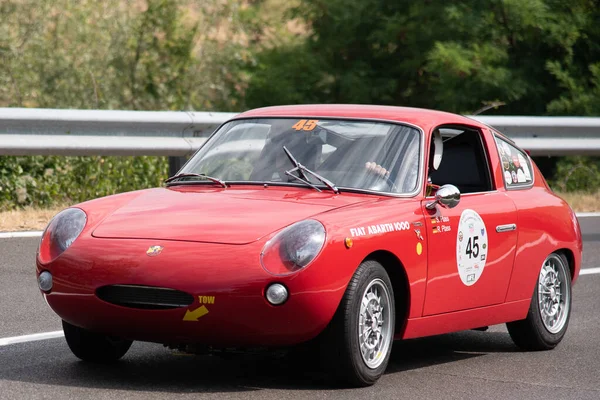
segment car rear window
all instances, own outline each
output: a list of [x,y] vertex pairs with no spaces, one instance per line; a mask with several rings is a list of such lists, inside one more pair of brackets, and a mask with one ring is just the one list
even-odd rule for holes
[[532,186],[533,182],[533,170],[529,156],[513,145],[497,136],[495,136],[497,146],[502,165],[503,180],[504,180],[506,188],[524,188]]

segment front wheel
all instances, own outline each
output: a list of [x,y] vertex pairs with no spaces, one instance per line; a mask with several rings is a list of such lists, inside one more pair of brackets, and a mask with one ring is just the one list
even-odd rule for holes
[[369,260],[361,263],[352,278],[336,313],[328,328],[321,336],[321,349],[323,358],[329,361],[329,367],[338,378],[354,386],[368,386],[374,384],[385,371],[390,357],[394,334],[395,318],[394,295],[389,277],[382,265],[375,261]]
[[63,320],[63,329],[67,343],[74,355],[82,360],[91,362],[104,363],[114,362],[124,356],[132,344],[131,340],[122,339],[90,331],[70,324]]
[[525,350],[548,350],[556,347],[565,335],[570,318],[571,304],[571,278],[566,257],[562,254],[552,253],[545,260],[542,265],[527,317],[523,320],[507,323],[509,334],[517,346]]

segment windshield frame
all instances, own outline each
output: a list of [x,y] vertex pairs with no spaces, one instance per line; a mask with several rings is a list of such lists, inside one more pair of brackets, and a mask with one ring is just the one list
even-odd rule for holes
[[[224,126],[231,122],[249,120],[272,119],[309,119],[365,122],[386,123],[414,128],[418,133],[420,137],[419,142],[419,166],[416,186],[414,190],[408,193],[400,193],[377,191],[351,187],[337,186],[341,194],[345,192],[369,194],[388,197],[407,198],[411,198],[416,196],[422,192],[424,180],[425,144],[425,131],[419,126],[408,122],[377,118],[338,117],[331,115],[303,115],[278,115],[242,116],[232,118],[221,124],[190,157],[177,173],[182,173],[188,165],[205,146],[210,143]],[[288,187],[312,188],[303,183],[293,182],[253,181],[246,181],[224,180],[228,185],[262,185]],[[169,183],[168,186],[208,184],[213,183],[209,181],[190,180],[192,181],[174,181]],[[324,188],[327,192],[328,188],[324,183],[315,183],[315,187]]]

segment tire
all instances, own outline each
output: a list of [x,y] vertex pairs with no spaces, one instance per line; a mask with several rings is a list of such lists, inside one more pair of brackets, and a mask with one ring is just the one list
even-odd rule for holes
[[[347,288],[337,311],[328,327],[319,338],[319,344],[322,358],[329,370],[337,379],[346,384],[361,387],[373,385],[385,371],[390,357],[393,341],[395,322],[395,314],[394,295],[391,282],[387,273],[380,263],[372,260],[362,262],[355,272]],[[359,331],[368,335],[366,340],[362,340]],[[373,342],[377,337],[377,330],[381,336],[378,341]],[[363,299],[369,300],[363,305]]]
[[533,295],[527,318],[523,320],[507,323],[509,333],[515,344],[521,349],[534,351],[554,349],[566,334],[571,312],[571,279],[568,261],[563,254],[552,253],[543,262]]
[[84,361],[99,363],[106,363],[115,362],[125,355],[132,343],[132,341],[93,332],[72,325],[63,320],[63,329],[68,346],[75,356]]

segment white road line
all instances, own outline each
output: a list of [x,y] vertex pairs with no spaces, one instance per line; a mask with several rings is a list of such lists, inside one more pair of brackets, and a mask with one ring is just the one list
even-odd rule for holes
[[45,332],[41,333],[10,337],[4,338],[0,338],[0,347],[14,344],[35,341],[51,339],[63,337],[64,335],[63,331],[61,330],[59,331]]
[[592,217],[600,217],[600,212],[583,212],[581,213],[576,213],[576,216],[579,218]]
[[589,268],[581,269],[580,271],[580,275],[596,274],[600,274],[600,267],[598,268]]
[[24,231],[22,232],[0,232],[0,239],[7,238],[16,238],[35,237],[39,237],[42,235],[43,231]]

